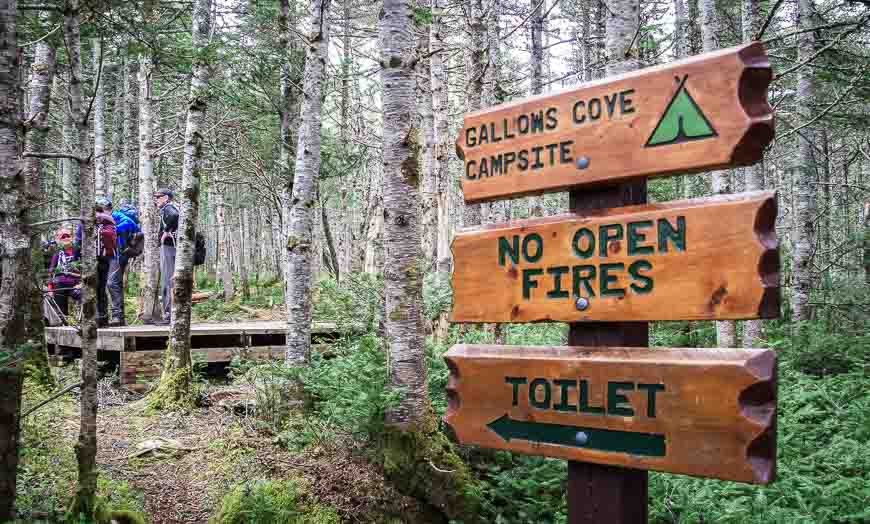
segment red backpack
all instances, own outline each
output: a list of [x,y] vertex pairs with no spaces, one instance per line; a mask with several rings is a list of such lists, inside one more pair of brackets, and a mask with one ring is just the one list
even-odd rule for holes
[[103,213],[97,213],[96,236],[96,246],[97,256],[110,257],[114,257],[116,252],[117,240],[117,233],[114,221],[110,215]]

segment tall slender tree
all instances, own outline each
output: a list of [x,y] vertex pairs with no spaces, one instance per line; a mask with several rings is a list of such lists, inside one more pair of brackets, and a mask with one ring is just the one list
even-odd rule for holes
[[180,220],[178,228],[177,249],[172,295],[170,343],[157,390],[152,396],[156,401],[151,406],[165,407],[192,404],[191,386],[192,380],[190,332],[193,282],[194,278],[194,242],[199,214],[200,181],[202,169],[203,145],[203,127],[208,106],[209,82],[211,74],[211,54],[209,48],[211,12],[211,0],[196,0],[193,11],[191,35],[195,59],[193,65],[187,107],[181,194],[182,198]]
[[311,299],[314,209],[316,205],[318,182],[321,160],[321,140],[323,89],[328,58],[329,30],[328,13],[330,0],[311,0],[306,30],[307,44],[300,131],[296,151],[295,175],[293,180],[292,205],[289,215],[289,236],[287,240],[287,269],[288,301],[286,305],[288,316],[285,359],[288,364],[296,366],[303,365],[308,361],[311,343]]
[[[30,272],[30,236],[26,220],[26,189],[19,157],[18,125],[19,121],[19,71],[16,22],[17,8],[16,0],[0,0],[0,192],[3,196],[0,200],[0,355],[6,356],[17,353],[27,341],[26,320],[20,311],[28,309],[27,277]],[[4,427],[4,437],[0,442],[0,466],[5,470],[0,476],[0,521],[15,520],[14,504],[18,456],[17,449],[17,415],[13,414],[11,422],[4,409],[4,422],[16,427]],[[15,409],[20,402],[21,379],[19,375],[12,377],[14,385]],[[12,373],[6,368],[9,364],[0,356],[0,371],[5,386]]]
[[[741,6],[742,38],[743,42],[750,42],[754,40],[761,24],[759,4],[758,0],[743,0]],[[765,188],[765,163],[763,159],[762,161],[746,169],[746,191],[762,190]],[[750,320],[743,323],[743,347],[748,348],[756,347],[761,339],[762,331],[762,320]]]
[[419,160],[421,144],[420,131],[414,127],[415,53],[410,0],[385,0],[379,25],[381,77],[383,86],[383,121],[384,209],[386,263],[384,269],[386,304],[386,329],[389,346],[389,385],[403,391],[401,401],[389,410],[386,417],[388,424],[407,427],[422,421],[429,411],[426,383],[426,370],[422,328],[422,284],[419,207],[420,203],[419,187],[420,183]]
[[[792,321],[806,321],[812,317],[812,307],[809,302],[813,279],[813,252],[815,248],[815,223],[817,216],[815,184],[817,178],[815,150],[816,126],[812,124],[815,114],[815,73],[812,67],[803,67],[798,72],[796,95],[796,112],[801,122],[807,123],[797,133],[797,147],[796,164],[793,173],[795,203],[793,204],[795,217],[792,245],[793,257],[791,295]],[[812,29],[815,16],[815,6],[813,0],[798,0],[798,28],[802,32],[795,37],[799,64],[808,61],[815,51],[815,35]]]
[[73,156],[79,168],[79,179],[81,235],[81,260],[82,290],[81,295],[82,323],[81,333],[82,367],[81,407],[79,439],[75,447],[78,464],[78,485],[72,508],[73,515],[82,515],[86,521],[93,520],[96,507],[97,470],[96,465],[97,439],[97,336],[96,313],[97,264],[94,203],[95,199],[92,154],[88,149],[89,117],[82,93],[82,82],[81,37],[80,28],[81,16],[79,0],[67,0],[63,6],[65,40],[69,72],[69,110],[75,129]]

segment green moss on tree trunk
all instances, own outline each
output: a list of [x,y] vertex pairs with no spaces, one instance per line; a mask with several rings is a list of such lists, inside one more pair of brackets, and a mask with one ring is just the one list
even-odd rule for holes
[[148,407],[150,411],[187,411],[195,407],[198,395],[197,389],[194,383],[191,367],[177,365],[177,359],[171,349],[167,349],[160,380],[157,387],[148,397]]
[[467,466],[457,453],[453,444],[437,427],[434,416],[430,416],[419,426],[402,428],[391,426],[387,427],[380,440],[378,448],[378,457],[386,477],[392,481],[401,492],[427,502],[442,512],[451,520],[461,521],[467,524],[480,522],[478,515],[481,499],[480,488],[472,477]]

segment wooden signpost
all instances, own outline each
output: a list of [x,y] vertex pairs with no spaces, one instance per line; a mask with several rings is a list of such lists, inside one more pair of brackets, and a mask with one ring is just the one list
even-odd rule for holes
[[648,320],[706,320],[772,318],[779,316],[779,260],[775,235],[776,195],[770,191],[647,205],[646,177],[708,170],[757,163],[773,136],[773,115],[766,96],[772,73],[763,46],[753,43],[586,84],[576,89],[507,104],[466,115],[456,148],[465,166],[461,185],[468,204],[569,189],[569,214],[463,230],[454,238],[453,322],[569,322],[568,347],[454,346],[445,357],[450,368],[448,423],[461,443],[568,459],[567,503],[569,524],[643,523],[647,522],[647,469],[763,484],[774,481],[776,449],[776,359],[772,351],[752,349],[648,349]]
[[455,322],[509,322],[605,320],[616,321],[775,318],[779,312],[779,260],[775,235],[776,199],[774,192],[754,192],[661,204],[621,207],[586,216],[574,214],[491,225],[458,232],[452,245],[456,262],[453,277],[454,305],[451,320]]
[[775,453],[776,358],[771,350],[591,348],[577,347],[536,347],[456,345],[445,355],[451,374],[447,389],[449,406],[445,419],[461,442],[522,453],[761,484],[766,484],[774,477]]
[[575,89],[518,101],[467,114],[457,140],[457,153],[464,163],[462,187],[466,202],[478,202],[568,189],[581,185],[613,183],[643,176],[660,176],[752,164],[758,162],[773,136],[773,112],[767,101],[767,87],[772,77],[769,61],[761,43],[752,43],[584,84]]

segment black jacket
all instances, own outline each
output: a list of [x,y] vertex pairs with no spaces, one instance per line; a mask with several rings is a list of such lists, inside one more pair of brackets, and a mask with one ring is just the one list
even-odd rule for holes
[[176,207],[171,203],[167,203],[160,211],[160,224],[158,238],[162,238],[164,232],[168,232],[173,237],[162,242],[163,245],[171,246],[175,246],[175,240],[177,237],[177,233],[179,217],[179,213]]

